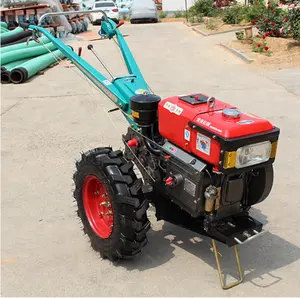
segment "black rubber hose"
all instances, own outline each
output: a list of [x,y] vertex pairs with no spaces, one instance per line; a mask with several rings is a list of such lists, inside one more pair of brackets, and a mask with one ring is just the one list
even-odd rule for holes
[[151,143],[147,138],[144,138],[145,145],[146,147],[149,151],[151,153],[157,156],[160,156],[161,154],[161,150],[159,149],[154,148]]
[[20,68],[15,68],[10,74],[10,81],[16,84],[22,83],[27,80],[28,76],[28,73],[26,69],[22,67],[18,67]]
[[10,72],[6,70],[2,71],[1,72],[1,83],[5,84],[10,83]]
[[16,44],[22,43],[27,41],[28,37],[25,37],[21,39],[20,40],[14,41],[10,43],[8,43],[4,45],[0,46],[3,47],[4,47]]
[[28,37],[32,35],[32,32],[30,31],[24,31],[13,35],[1,38],[1,46],[12,42],[17,41],[26,37]]
[[159,149],[154,148],[155,144],[154,146],[155,141],[151,141],[147,138],[152,138],[152,135],[151,126],[145,126],[140,128],[142,128],[142,135],[146,136],[143,138],[146,148],[153,154],[157,156],[160,156],[161,154],[161,150]]

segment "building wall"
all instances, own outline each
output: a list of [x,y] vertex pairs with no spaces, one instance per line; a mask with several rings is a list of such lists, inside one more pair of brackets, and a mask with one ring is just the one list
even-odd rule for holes
[[[184,11],[185,9],[185,0],[163,0],[162,3],[163,11]],[[194,0],[186,0],[188,8],[192,6],[194,2]]]

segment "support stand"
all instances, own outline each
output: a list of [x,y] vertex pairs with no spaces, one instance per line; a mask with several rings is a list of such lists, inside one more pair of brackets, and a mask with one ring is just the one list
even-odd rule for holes
[[239,254],[238,249],[236,244],[234,247],[237,264],[239,276],[239,280],[230,284],[226,285],[225,284],[224,278],[222,276],[222,270],[219,259],[218,252],[215,240],[212,240],[213,250],[215,255],[218,271],[220,281],[221,285],[224,290],[229,289],[240,284],[243,280],[243,275],[240,262]]

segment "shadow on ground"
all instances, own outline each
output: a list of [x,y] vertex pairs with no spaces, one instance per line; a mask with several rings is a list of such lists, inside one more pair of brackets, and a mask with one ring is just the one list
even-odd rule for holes
[[[167,262],[174,257],[174,251],[176,246],[195,256],[205,262],[215,270],[217,270],[215,258],[211,248],[211,242],[209,238],[204,236],[200,236],[194,233],[166,222],[164,222],[161,230],[157,231],[150,230],[148,234],[149,244],[143,249],[143,253],[130,261],[121,261],[116,265],[124,267],[128,270],[145,270],[157,267]],[[271,273],[280,268],[288,265],[300,259],[300,248],[280,237],[269,232],[267,232],[256,239],[244,245],[239,246],[240,256],[244,274],[244,282],[250,282],[257,287],[266,288],[280,282],[282,278]],[[233,250],[218,242],[218,247],[219,251],[223,257],[220,258],[223,270],[228,273],[224,275],[226,281],[229,276],[237,277],[236,264]],[[253,209],[251,215],[266,225],[267,219],[258,209]],[[183,269],[184,270],[189,270],[189,268]]]
[[300,47],[300,42],[298,41],[292,41],[294,42],[289,42],[288,45],[288,49],[290,49],[294,47]]

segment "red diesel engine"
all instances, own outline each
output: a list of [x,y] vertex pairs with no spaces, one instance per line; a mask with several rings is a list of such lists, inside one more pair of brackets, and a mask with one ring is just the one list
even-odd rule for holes
[[[243,168],[246,161],[246,154],[241,154],[242,160],[236,159],[237,154],[237,150],[247,150],[247,145],[254,145],[266,142],[266,146],[261,147],[265,150],[266,162],[271,162],[275,157],[279,130],[266,120],[250,114],[240,112],[236,107],[200,93],[192,95],[178,96],[167,98],[161,101],[158,108],[159,126],[159,131],[162,136],[172,143],[178,146],[188,152],[192,153],[213,166],[215,171],[223,172],[231,168]],[[255,165],[255,159],[247,166]],[[259,160],[260,164],[265,161]]]

